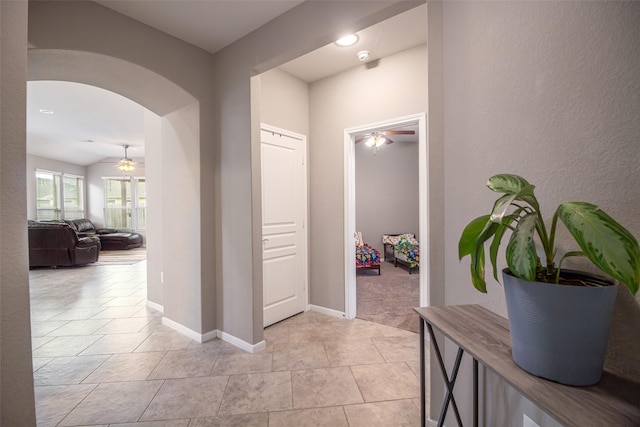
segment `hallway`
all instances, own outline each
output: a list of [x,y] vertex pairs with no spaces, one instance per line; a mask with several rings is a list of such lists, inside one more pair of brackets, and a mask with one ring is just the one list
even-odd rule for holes
[[30,270],[34,376],[38,426],[123,425],[206,426],[292,426],[315,425],[340,426],[419,425],[418,337],[414,333],[358,319],[347,321],[308,311],[265,329],[266,349],[255,354],[248,354],[219,339],[200,344],[162,325],[160,313],[146,307],[145,260],[129,265],[91,265],[79,268]]

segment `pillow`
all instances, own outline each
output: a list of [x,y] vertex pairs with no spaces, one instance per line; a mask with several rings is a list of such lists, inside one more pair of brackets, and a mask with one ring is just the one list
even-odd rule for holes
[[356,247],[359,247],[363,245],[364,243],[362,239],[362,233],[360,232],[355,232],[355,235],[354,233]]

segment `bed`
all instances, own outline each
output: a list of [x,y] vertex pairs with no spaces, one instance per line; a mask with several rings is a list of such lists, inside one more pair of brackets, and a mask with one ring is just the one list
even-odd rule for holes
[[363,270],[377,270],[380,276],[380,252],[363,241],[361,232],[355,232],[356,256],[356,271]]
[[408,266],[410,275],[414,269],[419,267],[420,248],[418,241],[413,234],[404,233],[406,234],[387,234],[383,235],[382,239],[384,247],[384,261],[390,256],[396,268],[399,263]]

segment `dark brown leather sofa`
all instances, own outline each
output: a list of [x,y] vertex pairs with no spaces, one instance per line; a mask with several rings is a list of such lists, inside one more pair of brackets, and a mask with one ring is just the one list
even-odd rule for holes
[[97,229],[89,219],[83,218],[82,219],[64,220],[64,222],[70,225],[77,233],[81,237],[97,237],[100,239],[102,250],[126,250],[140,247],[143,243],[142,235],[138,233],[127,231],[121,231],[114,229],[106,229],[108,228]]
[[97,261],[101,247],[100,239],[96,237],[79,237],[75,231],[66,223],[59,221],[36,221],[28,220],[29,263],[30,268],[39,267],[74,266],[83,265]]

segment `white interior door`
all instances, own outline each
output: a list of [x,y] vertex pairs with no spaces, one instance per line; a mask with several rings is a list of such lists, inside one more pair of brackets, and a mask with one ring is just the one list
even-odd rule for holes
[[307,304],[307,242],[305,225],[306,221],[307,192],[306,179],[306,137],[262,127],[261,136],[262,190],[263,285],[264,327],[306,310]]

